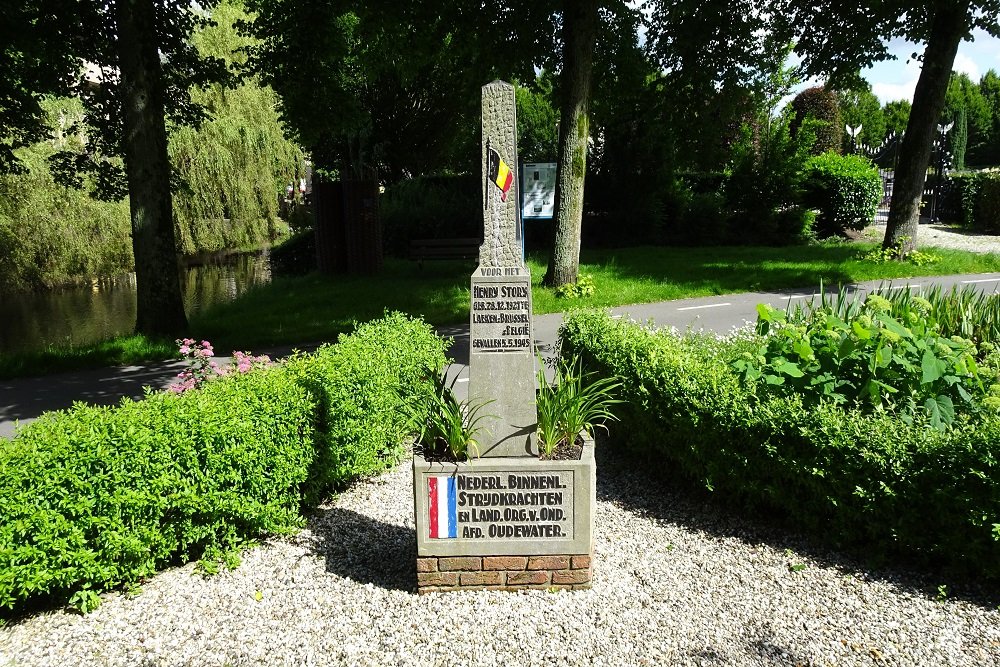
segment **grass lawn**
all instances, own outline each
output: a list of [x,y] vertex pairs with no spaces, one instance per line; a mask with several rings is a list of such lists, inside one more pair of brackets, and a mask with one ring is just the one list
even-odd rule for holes
[[[597,292],[591,297],[567,302],[539,284],[546,268],[544,256],[528,258],[534,284],[533,298],[535,314],[563,311],[568,305],[605,307],[729,293],[802,287],[915,276],[1000,272],[1000,256],[933,248],[937,261],[923,266],[895,262],[879,263],[858,258],[876,245],[843,243],[793,247],[716,247],[694,248],[645,247],[583,251],[580,272],[594,276]],[[256,351],[265,346],[335,340],[339,333],[351,330],[356,322],[378,318],[387,308],[421,316],[434,325],[468,322],[470,277],[475,265],[469,262],[428,262],[422,270],[410,261],[387,259],[383,272],[372,277],[323,277],[316,275],[278,279],[191,320],[191,337],[210,339],[221,354],[234,349]],[[89,346],[22,355],[0,355],[0,378],[174,357],[173,343],[130,336]]]

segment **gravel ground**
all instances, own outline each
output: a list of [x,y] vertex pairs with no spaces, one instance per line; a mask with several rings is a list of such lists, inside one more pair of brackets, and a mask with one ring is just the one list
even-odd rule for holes
[[191,565],[156,575],[134,599],[111,593],[98,610],[86,616],[63,612],[37,615],[0,630],[0,665],[497,665],[1000,665],[1000,609],[976,595],[938,597],[936,584],[900,573],[871,572],[770,527],[665,490],[658,480],[609,460],[600,445],[593,590],[580,592],[472,592],[419,596],[415,594],[412,483],[408,465],[359,485],[319,510],[299,535],[270,541],[245,553],[241,567],[212,577],[196,575]]
[[[1000,253],[1000,236],[979,233],[941,224],[921,224],[918,229],[917,238],[917,248],[931,246],[949,248],[984,253]],[[885,234],[885,224],[869,226],[864,233],[864,238],[876,242],[881,242]]]

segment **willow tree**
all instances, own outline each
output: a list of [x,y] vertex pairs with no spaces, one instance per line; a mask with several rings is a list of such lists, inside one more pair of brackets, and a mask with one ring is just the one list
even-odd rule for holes
[[[174,197],[174,218],[179,250],[186,253],[258,246],[278,236],[278,195],[290,181],[296,182],[303,174],[304,157],[298,145],[285,139],[277,112],[278,99],[273,90],[260,84],[256,77],[248,77],[232,89],[217,83],[203,89],[195,86],[190,92],[193,101],[204,107],[209,119],[197,127],[182,125],[171,131],[169,147],[171,161],[180,186]],[[242,66],[246,59],[245,50],[253,45],[235,26],[249,17],[238,2],[223,2],[212,11],[213,24],[204,27],[191,39],[202,55],[222,59],[232,67]]]
[[[81,0],[54,0],[44,3],[31,0],[22,12],[4,12],[4,34],[16,35],[23,31],[29,39],[13,48],[34,63],[38,53],[45,55],[44,66],[6,67],[0,68],[0,89],[35,96],[47,93],[80,96],[86,108],[84,124],[88,140],[82,152],[67,151],[57,156],[52,165],[63,183],[82,184],[81,172],[91,172],[102,197],[113,198],[128,194],[137,285],[137,332],[169,336],[186,328],[177,267],[170,190],[170,167],[167,152],[166,122],[195,123],[203,116],[188,92],[193,84],[224,78],[224,62],[201,57],[189,41],[194,30],[208,21],[203,14],[215,3],[211,0],[195,5],[182,0],[114,0],[98,3]],[[30,120],[31,104],[20,104],[21,120]],[[30,41],[33,36],[39,40],[37,48]]]

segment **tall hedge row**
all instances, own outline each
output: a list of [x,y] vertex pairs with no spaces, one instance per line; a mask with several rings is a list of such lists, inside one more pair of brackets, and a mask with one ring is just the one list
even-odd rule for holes
[[947,175],[942,184],[937,210],[938,216],[948,222],[958,223],[970,229],[995,233],[1000,230],[1000,171],[981,171],[977,172],[956,172]]
[[118,408],[75,406],[71,410],[47,413],[9,440],[0,440],[0,608],[15,609],[40,596],[63,602],[79,591],[98,591],[139,580],[166,565],[204,557],[217,558],[255,536],[291,531],[302,524],[302,508],[323,498],[328,492],[396,461],[402,450],[404,407],[429,389],[424,370],[444,365],[443,342],[424,323],[396,315],[363,326],[340,342],[270,369],[225,377],[183,394],[154,393],[139,401],[124,400]]
[[985,415],[976,422],[964,420],[945,433],[914,426],[887,414],[866,415],[827,404],[805,408],[797,397],[759,397],[730,369],[728,355],[739,353],[738,343],[728,344],[656,332],[600,314],[584,313],[571,316],[561,332],[564,354],[580,353],[590,368],[622,380],[625,404],[621,406],[618,445],[648,454],[681,475],[743,505],[750,511],[776,512],[835,546],[855,548],[870,556],[896,557],[1000,582],[1000,420]]

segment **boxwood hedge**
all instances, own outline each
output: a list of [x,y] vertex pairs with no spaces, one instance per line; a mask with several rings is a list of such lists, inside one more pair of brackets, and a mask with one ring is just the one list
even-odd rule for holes
[[42,597],[57,602],[139,580],[164,566],[199,558],[218,558],[256,536],[291,531],[302,525],[302,508],[333,490],[395,461],[402,451],[404,405],[430,389],[424,372],[444,365],[444,343],[424,323],[393,314],[309,355],[299,355],[279,367],[221,378],[185,394],[151,393],[142,401],[125,400],[115,408],[76,405],[69,410],[45,414],[9,440],[0,440],[0,608],[17,609]]
[[564,355],[580,354],[590,369],[623,381],[621,406],[618,444],[662,461],[667,468],[751,510],[781,515],[830,544],[882,558],[904,557],[908,562],[1000,582],[1000,421],[994,416],[977,416],[977,422],[961,418],[946,433],[909,424],[888,414],[867,415],[827,404],[805,407],[797,396],[762,397],[743,384],[727,362],[741,345],[654,331],[598,313],[578,313],[568,319],[561,332]]

